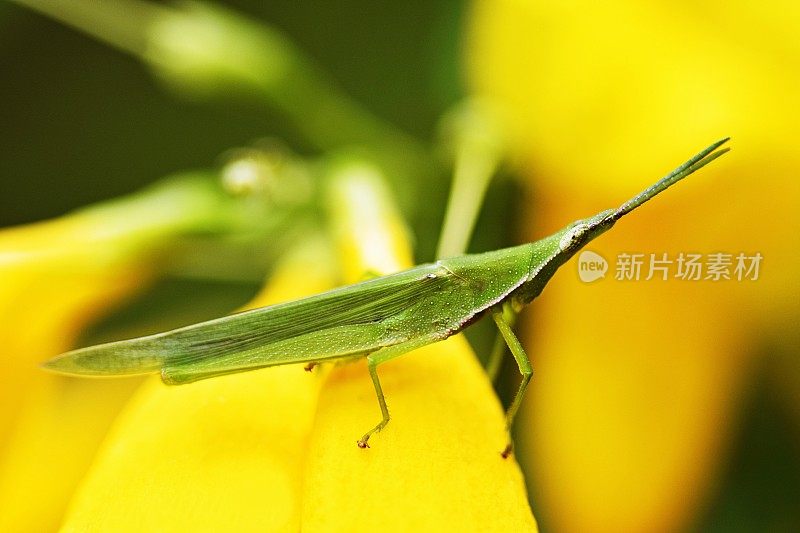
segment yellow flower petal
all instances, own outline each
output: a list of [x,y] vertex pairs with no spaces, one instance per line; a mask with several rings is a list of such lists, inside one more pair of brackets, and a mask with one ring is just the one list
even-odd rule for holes
[[72,346],[80,330],[145,284],[149,276],[147,266],[118,264],[108,271],[70,271],[54,264],[52,271],[40,263],[34,267],[0,265],[3,287],[0,296],[0,344],[3,348],[0,363],[3,384],[0,388],[0,508],[0,531],[40,531],[54,528],[58,524],[68,500],[119,407],[132,391],[131,382],[119,383],[79,382],[47,374],[38,368],[38,361],[68,349]]
[[395,272],[412,264],[413,255],[406,227],[390,198],[391,194],[383,181],[381,169],[357,157],[342,155],[330,164],[330,174],[326,191],[328,207],[332,221],[332,232],[338,246],[345,280],[351,283],[362,280],[366,276]]
[[103,275],[99,273],[66,273],[56,268],[50,272],[30,272],[22,268],[5,268],[0,265],[0,273],[3,277],[3,285],[0,291],[0,349],[3,356],[0,363],[4,384],[0,389],[0,448],[7,437],[32,380],[43,375],[36,363],[47,357],[68,349],[81,329],[107,307],[112,306],[141,285],[148,276],[143,267],[138,270],[121,268]]
[[166,387],[155,377],[139,392],[121,417],[72,504],[62,531],[296,531],[301,502],[302,468],[307,438],[314,416],[318,378],[307,374],[299,365],[223,377],[183,387]]
[[57,376],[45,375],[31,380],[26,400],[4,454],[0,477],[0,531],[26,532],[54,531],[58,528],[67,505],[79,481],[83,477],[108,429],[141,380],[81,381]]
[[503,414],[484,372],[462,335],[422,348],[379,367],[379,373],[392,419],[390,423],[370,440],[371,449],[360,450],[355,441],[381,418],[366,364],[361,362],[335,369],[327,380],[321,394],[305,472],[305,503],[303,507],[303,525],[309,531],[535,531],[536,527],[528,503],[521,472],[513,458],[504,459],[499,455],[506,443]]
[[71,348],[81,330],[135,292],[148,285],[155,273],[154,253],[175,234],[217,220],[221,198],[211,182],[191,179],[169,180],[130,197],[94,206],[54,220],[0,231],[0,386],[0,508],[0,531],[49,531],[59,524],[68,501],[119,408],[130,395],[138,380],[100,382],[67,379],[47,374],[37,367],[40,361]]

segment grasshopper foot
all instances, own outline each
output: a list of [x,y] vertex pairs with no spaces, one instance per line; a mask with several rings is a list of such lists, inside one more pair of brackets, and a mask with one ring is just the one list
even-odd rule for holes
[[386,426],[389,420],[388,418],[382,420],[379,424],[365,434],[362,438],[357,441],[358,447],[364,449],[369,448],[368,441],[372,434],[379,432]]
[[513,443],[509,442],[501,453],[501,458],[506,459],[512,454],[513,450]]

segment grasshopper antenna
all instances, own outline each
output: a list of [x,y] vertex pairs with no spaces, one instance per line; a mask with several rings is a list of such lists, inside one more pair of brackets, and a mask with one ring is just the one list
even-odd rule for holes
[[719,148],[729,141],[731,137],[727,137],[716,142],[697,154],[656,183],[623,204],[615,211],[609,215],[609,218],[615,221],[681,180],[695,172],[730,150],[729,146],[721,149]]

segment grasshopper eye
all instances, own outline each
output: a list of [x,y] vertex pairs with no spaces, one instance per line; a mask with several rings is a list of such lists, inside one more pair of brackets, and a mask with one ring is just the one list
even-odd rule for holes
[[572,248],[575,244],[579,242],[588,229],[588,225],[584,223],[579,223],[565,233],[559,241],[559,248],[562,252]]

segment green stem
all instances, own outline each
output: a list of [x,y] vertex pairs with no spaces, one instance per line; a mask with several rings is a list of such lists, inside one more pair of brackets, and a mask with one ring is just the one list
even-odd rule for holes
[[284,115],[293,127],[313,146],[324,151],[350,146],[359,146],[380,165],[392,181],[403,204],[410,211],[414,204],[411,186],[424,181],[430,171],[430,156],[418,142],[372,114],[345,93],[305,54],[282,32],[219,7],[195,2],[186,2],[176,8],[138,0],[97,1],[93,0],[14,0],[19,3],[78,29],[137,57],[149,65],[157,76],[184,95],[207,97],[243,93],[255,96]]
[[488,187],[497,166],[497,160],[480,153],[470,151],[466,147],[462,147],[456,159],[453,182],[450,194],[442,232],[436,256],[442,258],[463,254],[466,250]]
[[500,133],[488,112],[482,105],[472,100],[461,104],[446,118],[455,142],[453,181],[436,256],[438,259],[465,254],[489,185],[499,166],[503,152]]
[[146,47],[146,36],[143,30],[149,24],[160,14],[167,10],[164,7],[134,0],[117,0],[113,2],[99,2],[95,0],[72,0],[66,1],[44,0],[11,0],[17,3],[90,35],[108,44],[135,55],[141,55]]

